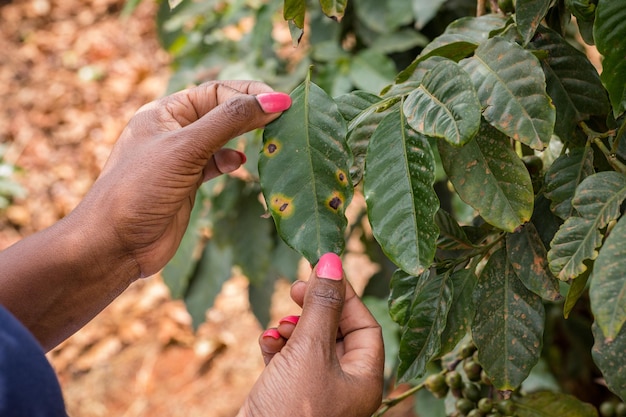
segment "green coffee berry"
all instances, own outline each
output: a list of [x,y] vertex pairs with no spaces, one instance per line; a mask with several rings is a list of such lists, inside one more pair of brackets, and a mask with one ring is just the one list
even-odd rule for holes
[[608,401],[601,403],[599,409],[601,417],[615,417],[616,413],[616,407],[614,403],[609,401]]
[[491,399],[489,398],[482,398],[478,401],[477,408],[477,409],[486,414],[487,413],[491,412],[493,408],[493,403]]
[[481,393],[480,389],[478,385],[473,383],[466,383],[463,389],[462,394],[463,392],[463,397],[471,401],[475,402],[479,401],[481,397]]
[[469,380],[475,382],[480,381],[481,377],[482,367],[476,362],[472,360],[465,360],[463,364],[463,368]]
[[471,401],[465,398],[460,398],[455,402],[455,406],[458,411],[463,415],[466,416],[470,411],[474,409],[475,405],[474,402]]
[[458,388],[462,388],[463,386],[463,382],[462,377],[458,372],[454,371],[451,371],[446,374],[445,379],[447,386],[453,389]]

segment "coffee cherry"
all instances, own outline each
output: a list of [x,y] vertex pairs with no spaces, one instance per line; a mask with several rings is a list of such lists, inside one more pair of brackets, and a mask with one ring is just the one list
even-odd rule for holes
[[446,383],[445,377],[441,374],[434,374],[427,377],[424,383],[425,387],[429,391],[437,398],[441,398],[445,396],[448,391],[448,387]]
[[501,413],[504,416],[513,416],[515,411],[515,407],[514,403],[510,400],[504,400],[497,403],[496,406],[497,411]]
[[616,413],[616,407],[614,403],[607,401],[602,403],[601,402],[599,409],[601,417],[615,417]]
[[615,405],[615,411],[616,417],[626,417],[626,403],[621,402]]
[[476,362],[472,360],[465,360],[463,364],[463,368],[469,380],[475,382],[480,381],[481,377],[482,367]]
[[480,400],[481,396],[481,392],[479,387],[477,384],[471,383],[466,383],[463,389],[462,394],[463,392],[463,397],[475,403]]
[[451,371],[446,374],[445,379],[447,386],[453,389],[463,388],[463,382],[462,377],[458,372],[454,371]]
[[492,411],[493,407],[493,403],[491,399],[487,398],[482,398],[478,401],[477,408],[477,409],[486,414]]
[[492,381],[491,381],[484,369],[481,371],[480,380],[480,381],[483,385],[490,386],[492,385]]
[[465,359],[470,357],[476,350],[477,349],[475,345],[471,342],[467,342],[469,343],[463,345],[460,350],[460,354],[461,358]]
[[465,398],[460,398],[455,402],[455,406],[458,411],[463,415],[466,416],[470,411],[474,409],[475,404],[471,401]]
[[491,413],[490,413],[485,417],[502,417],[502,413],[501,415],[500,413],[496,411]]
[[472,409],[467,415],[467,417],[483,417],[483,413],[482,413],[477,409]]

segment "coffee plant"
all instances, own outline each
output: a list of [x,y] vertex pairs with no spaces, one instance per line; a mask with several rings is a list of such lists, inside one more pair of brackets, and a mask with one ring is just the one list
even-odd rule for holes
[[[367,298],[385,329],[390,384],[407,383],[411,387],[402,395],[384,400],[378,416],[403,399],[416,396],[416,412],[431,416],[585,416],[616,415],[626,392],[626,222],[623,218],[626,188],[626,3],[622,0],[321,0],[310,4],[303,0],[183,1],[173,9],[163,1],[158,23],[164,47],[173,55],[172,89],[211,78],[255,78],[292,93],[293,106],[261,133],[255,131],[234,143],[250,156],[244,173],[212,181],[202,188],[180,251],[162,273],[174,296],[184,298],[197,326],[224,282],[236,268],[250,280],[250,304],[262,323],[266,321],[274,282],[279,276],[293,278],[300,255],[314,265],[323,252],[343,253],[347,238],[357,236],[381,271],[372,278],[365,294],[389,300],[383,315],[380,302]],[[355,192],[365,196],[365,208],[350,222],[344,216]],[[591,60],[585,52],[594,44],[602,60]]]

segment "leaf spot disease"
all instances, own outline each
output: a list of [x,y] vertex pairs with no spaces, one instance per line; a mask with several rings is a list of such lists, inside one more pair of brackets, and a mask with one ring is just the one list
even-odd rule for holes
[[284,219],[289,217],[294,213],[294,208],[293,199],[282,194],[273,194],[270,199],[270,207],[271,211],[279,216]]
[[279,141],[275,138],[269,138],[271,139],[267,140],[265,144],[263,149],[263,153],[268,157],[273,157],[280,151],[281,145]]
[[327,205],[332,209],[335,211],[338,211],[342,205],[344,201],[343,194],[342,196],[339,192],[335,191],[327,200]]
[[346,173],[342,170],[338,169],[335,174],[338,181],[341,185],[347,186],[348,184],[348,177]]

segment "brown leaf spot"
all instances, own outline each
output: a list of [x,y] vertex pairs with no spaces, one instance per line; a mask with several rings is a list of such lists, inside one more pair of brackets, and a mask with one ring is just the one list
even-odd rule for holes
[[281,146],[280,142],[275,138],[271,138],[266,141],[266,142],[263,149],[263,153],[268,157],[272,157],[276,155],[280,150]]
[[346,173],[342,170],[338,169],[335,174],[337,179],[341,185],[348,185],[348,177]]
[[344,198],[342,194],[336,191],[327,199],[327,205],[332,209],[336,211],[340,209],[343,204],[344,200]]
[[273,213],[279,216],[284,219],[289,217],[294,213],[294,208],[293,199],[282,194],[273,194],[270,199],[270,208]]

